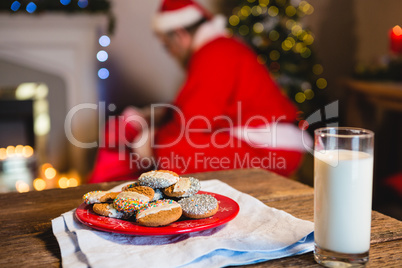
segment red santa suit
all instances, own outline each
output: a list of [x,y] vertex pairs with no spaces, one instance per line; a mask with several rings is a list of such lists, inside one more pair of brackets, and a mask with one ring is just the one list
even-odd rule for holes
[[[156,169],[168,169],[181,174],[226,169],[249,168],[263,168],[287,176],[294,172],[299,166],[304,150],[302,133],[293,123],[296,118],[296,108],[282,93],[271,77],[266,67],[258,62],[256,54],[247,46],[234,38],[225,37],[224,24],[221,18],[217,17],[201,26],[194,37],[193,52],[188,65],[187,78],[173,103],[174,109],[169,110],[170,120],[155,132],[155,137],[153,146],[154,158],[150,159]],[[99,150],[98,160],[89,182],[98,182],[122,179],[132,179],[143,171],[141,164],[142,159],[130,157],[130,148],[125,149],[122,161],[121,150],[106,147]],[[108,140],[118,144],[122,133],[132,140],[140,131],[128,123],[117,133],[117,123],[121,118],[107,124],[106,136]]]
[[[301,160],[303,147],[297,145],[292,148],[286,147],[286,142],[278,143],[282,138],[283,126],[291,132],[295,132],[296,127],[289,124],[295,121],[296,115],[296,109],[293,105],[282,93],[271,77],[265,66],[258,63],[256,54],[243,43],[233,38],[225,37],[217,18],[201,27],[195,37],[195,49],[188,66],[187,78],[174,103],[180,112],[173,111],[173,118],[156,133],[156,143],[155,154],[157,158],[161,159],[159,168],[168,168],[179,173],[189,173],[225,169],[259,167],[268,169],[287,176],[296,170]],[[295,139],[301,139],[296,130]],[[260,141],[259,137],[266,138],[265,142]],[[164,148],[163,144],[173,144]],[[172,161],[167,165],[168,159]],[[289,144],[294,143],[290,139]]]

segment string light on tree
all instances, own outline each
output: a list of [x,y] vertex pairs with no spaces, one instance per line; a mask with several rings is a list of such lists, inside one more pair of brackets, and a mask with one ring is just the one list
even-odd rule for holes
[[[240,36],[254,48],[258,55],[257,60],[260,64],[265,64],[269,69],[285,92],[298,106],[300,110],[306,114],[310,114],[318,108],[319,104],[319,96],[315,91],[327,88],[327,81],[323,76],[323,69],[322,65],[316,62],[313,46],[315,39],[313,33],[308,29],[306,29],[300,21],[301,18],[314,12],[314,7],[306,1],[296,0],[240,0],[238,5],[234,7],[228,21],[229,28],[232,33]],[[307,81],[308,87],[303,86]]]

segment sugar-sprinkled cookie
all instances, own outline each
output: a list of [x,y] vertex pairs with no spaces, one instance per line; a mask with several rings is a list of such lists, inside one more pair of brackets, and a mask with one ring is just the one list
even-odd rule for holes
[[118,194],[114,200],[113,204],[116,209],[121,212],[131,213],[145,205],[152,200],[154,195],[154,191],[152,188],[144,186],[137,186],[128,189],[128,191],[124,191]]
[[102,191],[93,191],[86,193],[83,197],[84,202],[87,204],[103,203],[108,202],[113,202],[113,201],[119,193],[118,192]]
[[150,171],[142,174],[139,178],[139,181],[140,185],[150,187],[154,189],[159,188],[165,188],[170,186],[176,183],[179,179],[179,177],[177,173],[171,171],[165,170],[153,170],[155,171]]
[[217,212],[219,207],[218,202],[216,198],[210,195],[206,194],[197,194],[182,199],[177,202],[181,205],[183,211],[183,215],[189,218],[196,219],[206,218],[212,216]]
[[97,214],[103,216],[114,218],[123,219],[127,219],[134,215],[132,214],[134,213],[128,213],[120,212],[115,209],[113,204],[109,203],[102,203],[98,204],[94,204],[93,207],[93,211]]
[[196,193],[200,190],[201,186],[199,180],[193,177],[180,177],[179,181],[177,183],[166,188],[163,191],[164,194],[170,197],[188,197]]
[[180,218],[182,214],[182,210],[180,205],[176,202],[172,200],[166,199],[162,199],[164,200],[159,200],[155,202],[151,202],[142,208],[138,210],[136,217],[137,222],[139,225],[156,227],[159,226],[164,226],[176,221]]

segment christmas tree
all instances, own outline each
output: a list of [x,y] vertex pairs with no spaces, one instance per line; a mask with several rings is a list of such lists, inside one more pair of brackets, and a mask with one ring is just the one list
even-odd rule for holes
[[301,18],[305,16],[313,13],[314,9],[308,2],[300,0],[238,0],[229,17],[229,28],[234,35],[241,36],[250,46],[254,48],[258,55],[258,60],[261,64],[265,64],[274,76],[279,84],[283,89],[286,95],[296,103],[300,111],[300,120],[319,108],[318,104],[321,97],[318,91],[327,87],[327,81],[322,77],[323,71],[323,66],[317,62],[312,46],[314,42],[314,36],[312,32],[304,27],[301,22]]

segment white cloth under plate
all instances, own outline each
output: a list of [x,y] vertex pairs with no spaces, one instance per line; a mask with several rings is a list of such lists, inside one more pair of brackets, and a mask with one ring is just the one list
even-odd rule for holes
[[[249,264],[305,253],[313,250],[313,223],[296,218],[286,212],[269,207],[250,195],[241,192],[217,180],[201,181],[202,190],[221,194],[230,197],[240,205],[240,211],[236,218],[228,223],[215,228],[199,232],[185,234],[162,236],[136,236],[104,232],[95,230],[82,224],[75,219],[73,210],[65,213],[52,221],[53,232],[60,246],[63,267],[193,267],[221,267],[231,265]],[[126,183],[116,187],[111,190],[120,190]]]

